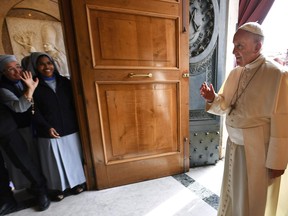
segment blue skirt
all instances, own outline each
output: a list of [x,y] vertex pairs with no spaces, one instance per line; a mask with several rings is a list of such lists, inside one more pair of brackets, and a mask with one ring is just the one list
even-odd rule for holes
[[49,190],[57,190],[64,191],[65,189],[72,188],[78,185],[86,182],[83,166],[82,159],[82,153],[80,139],[78,133],[74,133],[60,138],[38,138],[38,145],[41,165],[43,174],[46,178],[47,182],[47,186]]

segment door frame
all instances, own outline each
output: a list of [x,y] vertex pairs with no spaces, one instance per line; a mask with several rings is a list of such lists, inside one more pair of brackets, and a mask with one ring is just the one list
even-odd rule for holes
[[[90,141],[88,131],[88,121],[85,109],[85,100],[84,95],[82,90],[83,86],[82,85],[81,78],[78,72],[80,68],[77,54],[75,33],[72,23],[73,23],[73,16],[72,12],[71,3],[69,0],[59,0],[59,9],[61,17],[63,27],[64,41],[66,49],[66,52],[69,57],[67,60],[69,65],[72,82],[71,81],[74,96],[77,113],[78,120],[84,159],[83,163],[86,176],[87,189],[90,190],[96,189],[96,178],[94,172],[94,167],[93,162],[90,145]],[[65,10],[65,13],[62,12]]]

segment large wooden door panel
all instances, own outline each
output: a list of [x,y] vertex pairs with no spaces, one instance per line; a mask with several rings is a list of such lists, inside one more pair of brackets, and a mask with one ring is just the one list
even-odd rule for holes
[[102,66],[112,66],[153,67],[176,67],[178,56],[176,51],[176,47],[178,44],[178,34],[174,34],[179,25],[179,18],[165,15],[138,11],[102,7],[88,6],[87,10],[88,16],[89,28],[94,64],[95,68]]
[[110,0],[77,0],[70,3],[72,8],[77,50],[80,71],[76,72],[80,78],[83,88],[84,102],[89,140],[89,149],[85,149],[85,156],[91,154],[92,168],[96,178],[96,189],[101,189],[184,172],[189,169],[188,123],[188,79],[181,74],[188,72],[188,36],[182,28],[182,1],[156,0],[128,0],[124,1]]
[[101,116],[101,128],[103,140],[103,144],[105,155],[105,161],[106,165],[124,163],[128,161],[139,160],[139,158],[146,159],[154,157],[164,156],[168,154],[179,154],[180,150],[179,134],[176,132],[179,127],[179,119],[177,103],[179,96],[177,89],[177,83],[159,83],[135,84],[131,83],[127,84],[109,83],[110,84],[101,83],[97,85],[99,109]]

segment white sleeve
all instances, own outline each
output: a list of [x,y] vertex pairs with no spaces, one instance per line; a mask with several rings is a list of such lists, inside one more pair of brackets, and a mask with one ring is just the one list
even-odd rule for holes
[[284,73],[281,77],[281,81],[278,90],[277,96],[275,100],[275,104],[273,113],[271,117],[271,133],[269,145],[267,155],[266,165],[268,168],[281,170],[286,168],[288,161],[288,135],[287,131],[288,113],[288,94],[287,96],[288,88],[288,73]]

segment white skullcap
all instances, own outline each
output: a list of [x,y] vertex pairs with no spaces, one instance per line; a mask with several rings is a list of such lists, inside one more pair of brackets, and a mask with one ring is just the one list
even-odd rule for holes
[[250,32],[254,34],[256,34],[264,37],[264,33],[262,28],[260,24],[256,22],[249,22],[247,23],[246,23],[239,27],[238,30],[241,30],[239,29],[244,30]]
[[5,67],[7,63],[12,62],[17,62],[17,60],[15,56],[13,55],[0,55],[0,72],[3,72]]

